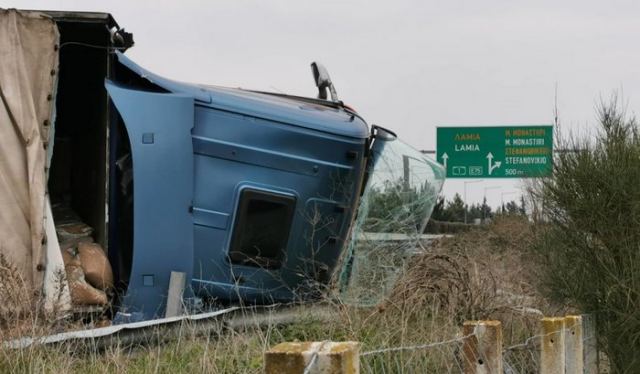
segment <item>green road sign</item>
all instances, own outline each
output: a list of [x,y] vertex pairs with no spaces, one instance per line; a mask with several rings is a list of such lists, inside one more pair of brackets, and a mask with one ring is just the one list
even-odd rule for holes
[[446,167],[447,173],[447,178],[522,178],[547,176],[551,174],[553,158],[553,128],[549,125],[534,125],[530,126],[472,127],[437,127],[437,161]]

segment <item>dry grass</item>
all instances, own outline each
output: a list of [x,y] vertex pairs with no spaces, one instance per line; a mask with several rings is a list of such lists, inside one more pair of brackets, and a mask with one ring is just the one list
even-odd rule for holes
[[534,334],[540,314],[552,315],[565,312],[549,304],[538,292],[537,282],[539,270],[529,254],[528,247],[532,238],[532,225],[524,218],[517,216],[498,217],[491,225],[479,227],[438,241],[428,250],[413,260],[405,275],[397,284],[385,307],[401,310],[418,305],[435,306],[451,317],[454,322],[460,324],[466,320],[495,319],[503,321],[507,331],[506,344],[521,342],[525,336]]
[[[271,346],[284,341],[356,340],[361,342],[363,351],[387,347],[403,346],[446,340],[459,335],[459,328],[435,310],[423,309],[421,313],[412,312],[407,314],[380,312],[374,309],[365,310],[336,305],[332,305],[333,313],[331,319],[321,319],[307,311],[302,311],[296,321],[290,324],[251,324],[241,329],[222,328],[214,333],[203,336],[200,331],[185,323],[176,338],[167,343],[158,344],[164,340],[163,331],[159,331],[144,345],[129,347],[115,345],[102,352],[94,349],[87,343],[80,346],[72,343],[46,347],[34,346],[20,350],[0,349],[0,372],[20,373],[25,372],[139,373],[154,372],[167,373],[186,372],[219,373],[262,373],[263,352]],[[363,372],[460,372],[459,344],[450,344],[430,350],[427,356],[424,351],[411,351],[396,353],[385,353],[366,357],[362,361]]]
[[39,325],[39,323],[34,323],[37,319],[33,312],[34,305],[30,290],[16,267],[2,254],[0,254],[0,340],[23,335],[33,332],[34,325]]
[[[487,228],[481,228],[442,240],[415,259],[405,275],[398,283],[392,296],[376,308],[357,308],[339,304],[330,304],[331,318],[322,319],[307,311],[301,311],[297,320],[290,324],[250,324],[239,330],[222,326],[210,334],[202,335],[198,329],[185,324],[177,337],[168,343],[158,344],[163,336],[161,330],[144,345],[129,347],[115,345],[103,351],[72,344],[64,344],[51,347],[35,346],[20,350],[0,349],[0,372],[157,373],[193,372],[214,373],[262,373],[263,352],[271,346],[284,341],[355,340],[361,342],[363,352],[381,348],[418,345],[431,342],[439,342],[461,336],[460,325],[466,319],[498,318],[504,322],[506,345],[520,343],[536,333],[538,315],[521,311],[522,306],[550,311],[551,307],[534,291],[535,268],[529,263],[524,247],[530,236],[529,224],[524,220],[500,220]],[[429,372],[436,373],[461,372],[460,341],[425,349],[378,353],[362,357],[361,368],[364,373],[404,373]]]

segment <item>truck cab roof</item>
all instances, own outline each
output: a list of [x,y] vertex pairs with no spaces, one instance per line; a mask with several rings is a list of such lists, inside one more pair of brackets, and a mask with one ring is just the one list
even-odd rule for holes
[[116,51],[119,62],[134,73],[155,85],[169,92],[186,94],[193,97],[198,105],[275,121],[337,135],[361,139],[368,138],[369,130],[365,121],[356,113],[346,108],[339,103],[324,100],[246,90],[238,88],[233,88],[178,82],[154,74],[141,67],[122,53]]

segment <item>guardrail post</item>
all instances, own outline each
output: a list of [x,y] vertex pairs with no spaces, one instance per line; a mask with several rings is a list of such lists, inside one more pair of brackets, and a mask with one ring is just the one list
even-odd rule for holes
[[570,315],[565,317],[565,332],[564,336],[565,342],[565,374],[584,374],[584,344],[583,323],[582,316],[578,315]]
[[599,359],[598,354],[596,324],[595,315],[589,314],[582,315],[583,338],[584,360],[584,374],[598,374],[598,367]]
[[546,317],[541,319],[541,347],[540,374],[563,374],[565,369],[565,317]]
[[501,321],[468,321],[463,324],[463,335],[466,336],[463,344],[464,374],[487,374],[491,373],[499,374],[503,374],[502,349],[503,339]]
[[308,373],[339,374],[359,374],[359,342],[285,342],[277,345],[265,352],[264,361],[265,374],[280,374],[284,373],[299,374],[303,374],[308,365]]

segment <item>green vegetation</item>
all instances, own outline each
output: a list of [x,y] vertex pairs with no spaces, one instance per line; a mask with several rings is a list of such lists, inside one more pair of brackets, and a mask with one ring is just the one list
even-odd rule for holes
[[625,115],[614,98],[611,102],[601,106],[598,113],[600,126],[595,139],[574,137],[560,142],[562,148],[574,150],[557,155],[552,176],[532,190],[535,199],[542,202],[543,212],[534,248],[542,263],[544,286],[547,295],[557,302],[574,306],[580,311],[597,315],[599,342],[610,361],[611,371],[618,373],[640,373],[640,187],[640,135],[637,121]]
[[436,221],[447,222],[465,222],[465,211],[466,209],[467,222],[471,223],[476,219],[481,219],[492,218],[499,215],[526,216],[526,206],[523,198],[519,203],[515,201],[509,201],[496,211],[492,211],[492,209],[487,203],[486,198],[484,198],[482,203],[475,203],[470,205],[466,204],[460,195],[456,193],[451,200],[446,200],[444,196],[439,197],[435,205],[431,219]]

